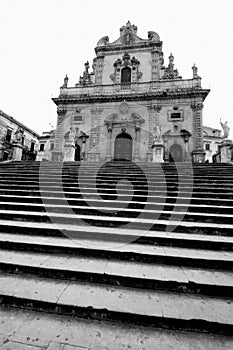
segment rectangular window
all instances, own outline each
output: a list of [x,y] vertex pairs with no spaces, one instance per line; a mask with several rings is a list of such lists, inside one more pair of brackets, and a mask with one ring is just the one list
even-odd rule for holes
[[50,150],[54,150],[54,143],[50,143]]
[[170,110],[172,111],[168,111],[168,121],[183,121],[184,119],[184,112],[181,110]]
[[7,129],[6,140],[7,142],[11,142],[12,132],[12,130],[11,129]]
[[206,144],[205,147],[206,150],[210,150],[210,144]]
[[182,117],[182,116],[181,112],[174,112],[170,113],[170,119],[173,119],[171,120],[176,119],[181,119]]
[[43,143],[40,144],[40,150],[39,148],[40,151],[44,151],[44,148],[45,144]]
[[33,152],[34,150],[35,143],[32,141],[31,140],[31,144],[30,151]]
[[80,115],[76,115],[78,116],[74,116],[74,122],[82,122],[83,120],[82,116]]

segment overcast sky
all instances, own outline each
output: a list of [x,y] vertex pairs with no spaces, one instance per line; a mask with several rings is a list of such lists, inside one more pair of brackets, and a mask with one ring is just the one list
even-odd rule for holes
[[163,43],[163,49],[166,66],[168,62],[168,56],[172,52],[175,58],[174,64],[184,79],[192,78],[191,66],[195,63],[198,68],[198,73],[202,78],[202,87],[212,89],[204,104],[204,124],[219,128],[219,117],[228,121],[233,130],[233,112],[232,108],[233,96],[232,90],[233,70],[233,0],[158,0],[146,0],[142,1],[130,0],[92,0],[0,0],[0,31],[1,35],[0,46],[0,109],[11,115],[37,132],[41,132],[50,129],[49,124],[56,125],[56,107],[50,98],[58,96],[65,74],[69,77],[69,86],[73,86],[78,80],[84,69],[83,65],[88,59],[91,64],[95,54],[94,49],[98,40],[108,34],[111,43],[119,37],[119,28],[129,20],[138,27],[138,37],[147,38],[147,32],[152,30],[158,33]]

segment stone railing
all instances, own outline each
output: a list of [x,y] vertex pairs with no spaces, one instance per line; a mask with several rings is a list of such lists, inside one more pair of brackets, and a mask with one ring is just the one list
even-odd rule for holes
[[139,83],[120,84],[102,85],[94,85],[85,87],[81,86],[65,88],[60,88],[60,96],[64,95],[69,96],[86,95],[90,96],[95,95],[103,95],[107,96],[113,94],[130,94],[133,92],[141,93],[146,92],[160,91],[172,89],[190,89],[201,88],[201,79],[188,79],[186,80],[176,80]]

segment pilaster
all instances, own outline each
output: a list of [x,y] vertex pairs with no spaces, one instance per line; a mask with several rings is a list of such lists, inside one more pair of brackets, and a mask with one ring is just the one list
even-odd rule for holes
[[202,133],[203,124],[202,115],[203,103],[192,103],[191,107],[193,111],[194,132],[193,134],[194,138],[194,150],[197,151],[203,151],[203,131]]
[[63,134],[62,130],[63,128],[63,123],[66,112],[66,110],[62,107],[64,106],[58,106],[57,111],[57,121],[55,137],[55,141],[54,150],[52,153],[52,160],[55,161],[61,161],[62,155]]

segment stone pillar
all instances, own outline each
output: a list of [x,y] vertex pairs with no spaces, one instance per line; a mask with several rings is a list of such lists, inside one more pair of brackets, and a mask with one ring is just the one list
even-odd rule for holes
[[154,142],[153,146],[152,144],[153,155],[152,162],[160,163],[164,162],[164,145],[162,143],[158,143]]
[[98,161],[100,157],[100,144],[99,146],[100,140],[100,126],[101,114],[103,110],[102,108],[95,108],[91,109],[91,125],[90,138],[88,156],[88,160],[93,161]]
[[203,127],[202,114],[203,104],[204,103],[201,102],[197,103],[192,103],[191,107],[193,111],[193,129],[194,145],[194,149],[192,153],[193,162],[204,162],[205,158],[205,153],[203,149]]
[[12,160],[15,161],[21,161],[22,159],[22,151],[23,147],[21,143],[16,142],[12,144],[13,148],[13,155]]
[[60,105],[57,109],[57,121],[55,137],[55,141],[54,150],[52,153],[52,160],[55,161],[61,161],[62,159],[62,153],[63,135],[63,122],[66,112],[66,110],[61,106]]
[[95,84],[97,85],[101,85],[102,83],[102,78],[103,68],[104,60],[104,56],[98,56],[97,59],[96,64],[96,68],[95,72],[96,78]]
[[164,160],[165,162],[169,162],[169,157],[168,142],[168,137],[165,133],[165,135],[163,135],[164,145]]
[[135,147],[133,160],[135,161],[139,161],[140,159],[139,149],[140,143],[140,127],[141,126],[137,125],[135,127]]
[[220,152],[221,156],[221,163],[232,163],[232,141],[227,139],[226,139],[221,142]]
[[112,159],[112,124],[108,124],[110,125],[107,125],[108,132],[107,147],[106,157],[106,161],[111,161]]
[[151,53],[151,57],[152,65],[151,64],[152,69],[151,80],[152,82],[160,79],[160,52],[155,50],[154,49]]
[[151,151],[153,143],[154,135],[153,137],[153,132],[155,125],[155,124],[159,125],[159,118],[161,107],[161,105],[159,104],[152,104],[154,105],[149,105],[147,108],[149,113],[148,124],[148,152],[147,157],[149,162],[151,159]]

